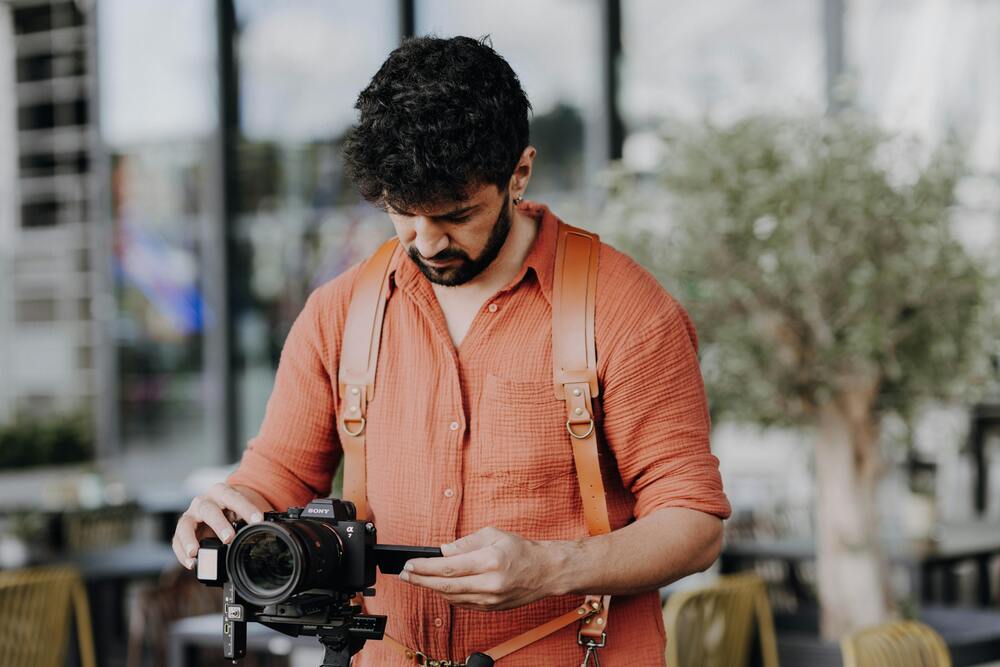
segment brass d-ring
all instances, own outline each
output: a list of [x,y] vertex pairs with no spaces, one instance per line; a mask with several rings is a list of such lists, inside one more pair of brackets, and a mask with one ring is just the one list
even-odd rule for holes
[[348,428],[346,420],[342,420],[342,426],[346,434],[352,437],[357,437],[364,431],[366,422],[365,418],[361,417],[360,421],[360,425],[359,429],[355,432],[353,432]]
[[566,426],[567,430],[571,436],[577,439],[584,439],[588,437],[593,433],[595,424],[592,417],[589,421],[589,427],[586,433],[579,435],[575,433],[572,429],[570,420],[566,420]]

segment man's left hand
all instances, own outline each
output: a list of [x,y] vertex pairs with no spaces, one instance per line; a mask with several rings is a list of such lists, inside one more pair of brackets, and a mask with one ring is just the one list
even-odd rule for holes
[[399,577],[412,584],[437,591],[454,606],[483,611],[497,611],[518,607],[552,594],[546,587],[551,580],[552,562],[544,543],[527,540],[515,534],[487,526],[452,543],[441,545],[442,557],[410,559]]

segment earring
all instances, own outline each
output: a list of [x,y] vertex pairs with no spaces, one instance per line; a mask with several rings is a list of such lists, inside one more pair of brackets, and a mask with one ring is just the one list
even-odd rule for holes
[[520,195],[518,195],[514,197],[513,202],[515,206],[519,205],[523,201],[523,197]]

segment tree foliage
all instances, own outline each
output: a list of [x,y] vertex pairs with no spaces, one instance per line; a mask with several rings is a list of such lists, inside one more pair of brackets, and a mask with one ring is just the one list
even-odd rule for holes
[[[704,371],[714,411],[763,423],[812,424],[818,407],[863,383],[877,388],[876,410],[909,414],[923,399],[955,397],[976,389],[986,380],[987,324],[992,305],[986,268],[957,241],[951,222],[956,186],[964,171],[960,151],[951,144],[929,152],[916,141],[890,135],[858,116],[793,118],[756,115],[726,127],[678,125],[664,131],[666,158],[651,181],[621,174],[615,181],[616,220],[624,221],[616,240],[663,281],[691,313],[701,337]],[[660,202],[667,202],[668,224],[652,213]]]

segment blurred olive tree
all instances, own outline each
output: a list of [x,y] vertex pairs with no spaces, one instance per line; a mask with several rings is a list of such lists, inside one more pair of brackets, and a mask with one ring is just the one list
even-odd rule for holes
[[665,158],[652,179],[620,174],[614,179],[611,218],[622,223],[616,242],[657,275],[690,312],[701,337],[702,362],[713,412],[760,423],[814,426],[817,482],[818,574],[822,636],[833,639],[850,630],[882,621],[893,609],[879,546],[876,489],[885,467],[879,451],[880,421],[890,411],[910,418],[925,399],[957,398],[986,382],[989,355],[985,323],[991,303],[985,269],[956,241],[950,215],[963,166],[960,151],[951,145],[930,152],[918,142],[885,133],[861,117],[848,116],[796,118],[755,116],[725,127],[702,125],[671,126],[664,132]]

